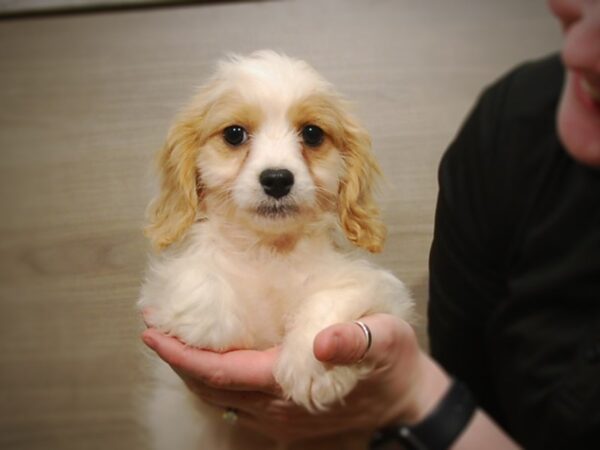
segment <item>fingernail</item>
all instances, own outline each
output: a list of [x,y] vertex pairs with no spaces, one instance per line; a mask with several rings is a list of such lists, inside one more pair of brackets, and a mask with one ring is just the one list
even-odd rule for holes
[[155,349],[156,345],[156,340],[151,336],[146,333],[145,332],[142,336],[142,339],[145,344],[150,348],[153,350]]

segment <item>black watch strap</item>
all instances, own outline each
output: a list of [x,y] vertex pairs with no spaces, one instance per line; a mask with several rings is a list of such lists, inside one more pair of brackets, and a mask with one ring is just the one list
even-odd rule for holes
[[453,380],[447,392],[430,414],[420,422],[412,426],[402,425],[387,428],[380,431],[371,443],[371,449],[384,448],[384,443],[391,441],[400,442],[405,450],[448,450],[469,423],[475,412],[477,407],[472,395],[466,386],[461,382]]

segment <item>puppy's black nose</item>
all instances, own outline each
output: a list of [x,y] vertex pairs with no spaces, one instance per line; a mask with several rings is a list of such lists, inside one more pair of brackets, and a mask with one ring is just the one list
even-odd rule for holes
[[260,174],[259,179],[265,193],[270,196],[278,199],[287,195],[290,191],[294,183],[294,176],[292,172],[286,169],[266,169]]

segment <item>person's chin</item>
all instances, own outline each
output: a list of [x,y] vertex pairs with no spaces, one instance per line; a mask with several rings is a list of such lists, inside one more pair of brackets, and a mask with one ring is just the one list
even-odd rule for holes
[[600,168],[600,101],[593,98],[591,93],[584,86],[580,75],[572,71],[568,71],[558,113],[558,131],[562,142],[566,149],[573,158],[582,163],[589,166]]

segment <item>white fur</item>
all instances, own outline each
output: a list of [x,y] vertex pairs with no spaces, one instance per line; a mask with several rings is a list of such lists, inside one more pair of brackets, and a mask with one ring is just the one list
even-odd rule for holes
[[[218,202],[209,200],[201,218],[188,231],[183,242],[151,258],[138,306],[151,310],[150,322],[153,326],[194,346],[222,351],[234,348],[264,349],[281,343],[282,348],[274,373],[285,394],[295,402],[311,410],[322,409],[344,397],[369,369],[361,365],[337,367],[322,364],[313,356],[313,339],[318,332],[332,324],[351,321],[376,312],[385,312],[408,318],[413,304],[403,284],[391,274],[365,261],[339,251],[333,243],[337,220],[333,212],[321,212],[316,217],[316,181],[334,194],[337,190],[344,163],[337,151],[311,172],[302,156],[298,133],[286,120],[286,110],[302,96],[331,88],[305,63],[269,52],[261,52],[248,58],[236,57],[219,67],[220,89],[233,88],[248,102],[260,105],[266,121],[252,137],[251,148],[244,163],[234,157],[222,162],[208,149],[199,153],[198,164],[204,185],[211,187],[231,184],[231,201],[237,214],[222,218]],[[265,439],[225,425],[216,412],[196,399],[164,363],[157,363],[156,376],[158,383],[148,406],[148,419],[155,448],[165,450],[270,448]],[[284,200],[313,213],[301,213],[285,218],[262,218],[252,214],[258,205],[275,201],[266,196],[257,180],[261,170],[274,167],[286,168],[294,173],[295,182],[291,192]],[[283,252],[269,245],[280,236],[295,237],[292,247]]]

